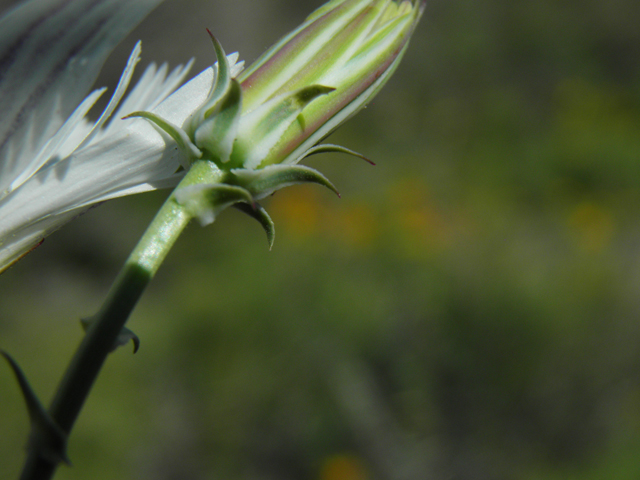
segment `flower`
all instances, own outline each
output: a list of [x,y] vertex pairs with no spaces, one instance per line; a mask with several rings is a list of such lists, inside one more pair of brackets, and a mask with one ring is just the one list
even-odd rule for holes
[[[256,201],[285,186],[303,182],[315,182],[336,189],[321,173],[297,163],[313,153],[332,151],[360,155],[340,146],[316,144],[366,104],[382,87],[402,58],[414,29],[424,9],[425,0],[333,0],[313,12],[301,26],[282,39],[236,80],[243,67],[236,54],[227,57],[213,35],[217,63],[174,92],[190,67],[179,67],[166,76],[167,67],[150,66],[119,110],[115,111],[128,85],[141,49],[136,45],[113,96],[101,117],[91,126],[84,117],[103,90],[92,92],[74,111],[57,108],[62,101],[67,108],[66,86],[78,87],[61,79],[47,94],[44,110],[37,101],[27,102],[18,116],[22,123],[18,131],[0,129],[0,177],[0,272],[39,243],[42,238],[92,205],[119,196],[178,185],[172,198],[204,224],[212,222],[219,210],[233,204],[260,221],[273,241],[272,221]],[[74,48],[82,36],[91,45],[101,45],[104,37],[84,28],[83,16],[69,8],[65,15],[52,17],[53,26],[70,25],[68,48],[45,48],[52,40],[38,30],[32,35],[33,22],[11,14],[0,21],[0,38],[25,38],[43,51],[41,61],[50,52],[57,67],[66,65],[71,79],[89,77],[82,63],[97,64],[95,51],[76,56]],[[95,26],[124,14],[125,6],[134,5],[139,16],[161,0],[130,2],[123,0],[102,0],[105,9],[92,12]],[[0,56],[0,62],[20,57],[22,51],[5,50],[5,57]],[[0,72],[0,102],[4,101],[6,80]],[[68,118],[65,122],[49,120],[58,109]],[[38,12],[38,21],[47,22],[49,12]],[[16,87],[15,98],[32,93]],[[111,116],[132,120],[106,122]],[[90,0],[77,0],[71,3],[91,5]],[[35,71],[44,79],[50,70]],[[135,22],[130,20],[119,30],[130,28]]]
[[[26,2],[0,19],[0,106],[4,114],[0,119],[0,272],[41,242],[44,237],[97,203],[121,196],[176,185],[184,173],[176,173],[180,167],[181,156],[163,135],[144,121],[123,122],[119,119],[134,110],[148,109],[180,122],[202,101],[208,90],[215,66],[204,71],[197,80],[171,94],[181,84],[191,65],[181,66],[168,73],[167,65],[150,65],[125,100],[121,102],[140,57],[140,43],[136,45],[107,107],[96,122],[88,122],[84,117],[105,89],[93,91],[82,101],[110,50],[161,0],[103,0],[99,2],[76,0],[72,2]],[[237,63],[238,54],[229,55],[232,76],[242,71],[243,62]]]
[[425,2],[382,0],[333,0],[312,13],[300,27],[280,41],[235,80],[232,76],[221,44],[211,35],[219,66],[218,72],[205,101],[180,125],[154,112],[136,111],[128,117],[143,117],[171,136],[183,153],[186,168],[198,164],[197,173],[187,174],[175,191],[175,201],[186,208],[204,224],[212,222],[219,211],[232,204],[247,203],[254,210],[244,210],[260,219],[272,240],[272,221],[256,201],[283,187],[304,182],[315,182],[335,190],[332,184],[318,171],[296,164],[313,153],[335,151],[362,156],[345,148],[332,145],[316,145],[320,140],[366,104],[380,89],[396,68],[406,49],[412,33],[424,9]]

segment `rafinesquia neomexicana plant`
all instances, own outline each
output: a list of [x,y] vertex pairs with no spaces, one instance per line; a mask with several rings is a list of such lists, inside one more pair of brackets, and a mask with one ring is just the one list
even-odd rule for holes
[[[133,339],[137,348],[137,337],[124,326],[134,306],[184,227],[194,218],[204,225],[212,223],[220,211],[232,205],[261,222],[272,245],[274,234],[273,222],[259,201],[282,187],[309,182],[321,184],[337,192],[331,182],[316,170],[298,164],[307,156],[323,152],[339,152],[364,157],[343,147],[318,142],[365,105],[377,93],[397,67],[424,8],[425,1],[361,0],[333,0],[313,12],[302,25],[282,39],[245,71],[235,55],[226,56],[219,42],[210,33],[217,63],[172,94],[186,72],[180,68],[167,77],[152,69],[116,111],[139,57],[140,48],[137,44],[111,101],[98,121],[90,125],[84,117],[102,91],[93,92],[63,121],[51,128],[35,128],[45,136],[32,142],[35,147],[17,148],[30,134],[21,133],[28,101],[15,106],[10,98],[4,102],[16,112],[13,131],[0,122],[0,269],[5,268],[39,242],[42,237],[91,205],[110,198],[169,185],[177,185],[126,262],[99,313],[82,321],[87,332],[62,380],[49,409],[43,408],[15,362],[6,354],[19,382],[28,405],[32,429],[22,479],[50,479],[59,463],[67,460],[65,449],[68,435],[109,351]],[[5,60],[9,76],[20,73],[21,64],[14,58],[35,52],[17,43],[11,51],[11,34],[15,34],[15,22],[29,15],[19,8],[0,21],[7,34],[0,33],[0,61]],[[95,10],[95,2],[76,0],[70,3],[96,16],[117,16],[123,0],[103,1],[102,10]],[[107,175],[94,165],[108,165],[128,162],[129,175]],[[79,182],[66,190],[51,170],[67,166],[67,176]],[[37,13],[60,29],[63,21],[44,7]],[[17,83],[4,88],[0,77],[0,97],[25,88]],[[73,63],[79,60],[60,49],[73,78]],[[35,34],[34,49],[45,36]],[[53,103],[44,91],[41,103]],[[93,189],[82,189],[82,181],[93,184]],[[70,34],[68,51],[76,39]],[[96,46],[86,56],[99,54]],[[145,0],[152,7],[158,0]]]

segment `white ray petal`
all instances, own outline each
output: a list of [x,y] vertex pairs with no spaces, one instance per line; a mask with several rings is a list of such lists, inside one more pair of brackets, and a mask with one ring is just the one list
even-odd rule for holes
[[21,185],[45,164],[57,151],[60,147],[70,136],[91,108],[106,89],[106,87],[91,93],[79,106],[33,160],[10,185],[6,193],[10,193]]
[[[30,165],[37,154],[84,99],[112,48],[148,13],[162,0],[99,0],[32,0],[23,2],[0,19],[0,112],[0,161],[3,165],[0,178],[0,191],[4,190]],[[27,148],[19,149],[16,142],[22,143],[28,138]]]
[[141,43],[139,40],[135,46],[129,58],[126,66],[115,90],[107,106],[99,118],[94,125],[91,131],[78,147],[80,149],[89,144],[99,130],[109,118],[122,98],[129,84],[136,65],[140,61]]
[[[182,175],[175,175],[180,165],[181,154],[173,142],[159,132],[143,119],[133,119],[121,122],[126,126],[115,130],[113,134],[97,139],[55,164],[39,171],[25,182],[22,186],[0,202],[0,270],[17,258],[42,238],[85,210],[89,204],[132,193],[174,185]],[[213,78],[213,68],[208,68],[168,97],[152,111],[178,125],[205,100]]]

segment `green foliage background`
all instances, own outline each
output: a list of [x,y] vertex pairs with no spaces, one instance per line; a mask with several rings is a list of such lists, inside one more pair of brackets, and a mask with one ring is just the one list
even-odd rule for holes
[[[372,104],[332,136],[331,141],[358,150],[377,162],[377,168],[339,155],[312,158],[309,163],[326,173],[343,193],[341,200],[315,187],[298,187],[277,193],[266,205],[278,228],[275,248],[269,253],[260,227],[234,211],[225,212],[212,227],[190,226],[147,291],[129,325],[143,340],[137,356],[122,348],[109,359],[71,439],[69,455],[76,466],[59,470],[58,479],[309,479],[332,480],[393,479],[637,479],[640,473],[640,5],[636,0],[432,1],[398,72]],[[0,346],[18,359],[42,398],[48,400],[81,334],[78,319],[96,311],[119,267],[165,197],[162,192],[110,202],[74,221],[0,278]],[[290,0],[166,1],[122,44],[106,66],[99,84],[113,85],[136,38],[143,39],[143,65],[155,59],[175,65],[196,56],[195,74],[214,56],[203,28],[210,27],[228,51],[238,50],[249,62],[321,3]],[[9,368],[0,368],[0,478],[17,478],[29,425]]]

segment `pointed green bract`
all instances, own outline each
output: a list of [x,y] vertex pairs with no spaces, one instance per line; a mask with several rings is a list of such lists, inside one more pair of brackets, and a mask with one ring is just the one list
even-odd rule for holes
[[191,214],[199,220],[202,225],[207,225],[213,222],[218,214],[223,210],[228,207],[239,202],[243,202],[253,204],[254,200],[252,196],[248,190],[242,187],[225,184],[198,184],[176,189],[174,193],[175,197],[179,204],[183,205]]
[[141,117],[146,119],[157,126],[172,138],[183,152],[187,160],[182,162],[184,168],[188,169],[192,161],[202,157],[202,153],[198,147],[193,143],[184,130],[159,116],[150,112],[141,111],[132,113],[123,118]]
[[349,149],[345,147],[340,146],[331,144],[321,144],[313,147],[306,151],[295,163],[298,163],[299,161],[312,155],[323,153],[342,153],[357,157],[362,159],[372,165],[376,164],[363,155],[359,153]]
[[216,55],[217,65],[216,76],[216,80],[214,84],[208,100],[202,108],[204,111],[204,118],[206,119],[216,111],[216,106],[217,100],[223,96],[227,92],[231,80],[229,64],[224,50],[219,42],[208,29],[207,29],[212,41]]
[[219,107],[216,114],[204,119],[195,132],[195,143],[206,152],[207,158],[224,163],[229,161],[236,140],[240,119],[242,100],[242,94],[240,84],[235,80],[231,80],[229,87],[219,102]]
[[233,206],[258,221],[266,232],[266,233],[270,251],[273,246],[275,238],[275,225],[271,218],[263,207],[256,203],[253,206],[245,203],[237,203]]
[[251,193],[255,199],[260,199],[272,194],[274,192],[288,186],[305,183],[316,183],[327,187],[339,196],[340,194],[332,183],[323,175],[319,172],[309,167],[298,165],[272,165],[258,170],[237,169],[232,171],[234,183],[241,186]]
[[191,137],[203,121],[219,111],[219,106],[230,87],[231,78],[230,73],[229,62],[221,45],[212,33],[207,29],[209,35],[213,44],[217,62],[214,66],[214,80],[206,100],[184,123],[183,128]]

